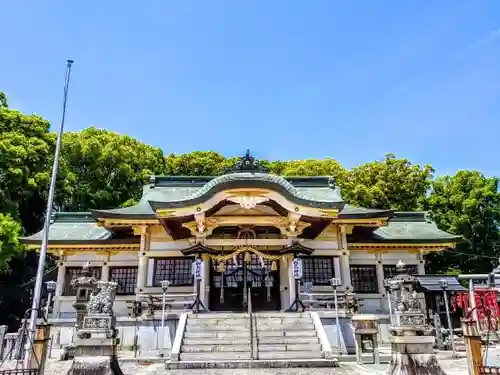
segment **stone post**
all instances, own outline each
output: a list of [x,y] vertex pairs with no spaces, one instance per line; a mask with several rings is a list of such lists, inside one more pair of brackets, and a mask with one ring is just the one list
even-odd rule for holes
[[420,304],[417,292],[415,288],[418,282],[416,278],[407,274],[405,264],[400,260],[396,266],[398,274],[389,281],[389,285],[395,295],[394,318],[390,331],[392,335],[390,339],[392,348],[393,360],[389,373],[391,375],[445,375],[437,360],[433,350],[435,339],[431,334],[431,329],[426,325],[425,318],[425,313]]
[[4,343],[6,332],[7,334],[8,326],[4,325],[3,325],[1,326],[0,327],[0,360],[4,359],[3,358],[4,352],[4,347],[5,343]]

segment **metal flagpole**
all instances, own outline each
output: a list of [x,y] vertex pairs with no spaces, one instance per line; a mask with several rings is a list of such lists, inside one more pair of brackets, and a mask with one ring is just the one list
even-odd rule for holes
[[31,359],[32,347],[34,341],[36,328],[36,323],[38,316],[38,311],[41,297],[41,293],[48,243],[48,237],[54,199],[56,182],[58,170],[64,125],[65,120],[68,91],[73,60],[67,60],[63,102],[62,115],[59,132],[57,138],[53,164],[47,204],[43,234],[40,252],[32,303],[27,340],[25,345],[24,362],[24,368],[28,368]]

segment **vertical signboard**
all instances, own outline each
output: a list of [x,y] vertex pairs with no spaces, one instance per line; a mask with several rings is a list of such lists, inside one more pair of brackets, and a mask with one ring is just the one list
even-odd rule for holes
[[302,259],[298,258],[294,258],[292,261],[292,272],[294,279],[302,279],[303,275],[303,268]]
[[192,267],[192,273],[196,281],[200,281],[204,279],[204,261],[201,259],[197,259],[193,262]]

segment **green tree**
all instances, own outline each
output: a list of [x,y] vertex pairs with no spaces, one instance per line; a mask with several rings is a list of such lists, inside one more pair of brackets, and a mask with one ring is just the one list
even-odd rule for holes
[[214,176],[222,174],[229,168],[235,164],[238,158],[226,158],[217,152],[211,151],[196,151],[179,155],[171,154],[165,157],[165,175],[180,176]]
[[20,224],[16,221],[9,215],[0,213],[0,272],[5,272],[8,268],[8,262],[15,256],[20,253],[22,248],[19,242],[19,236],[21,229]]
[[384,160],[367,163],[355,168],[351,169],[339,183],[342,190],[343,198],[351,204],[366,208],[387,209],[406,211],[421,209],[425,200],[426,193],[430,186],[433,169],[430,165],[421,166],[413,164],[407,159],[398,159],[392,154],[387,154]]
[[310,159],[279,162],[275,162],[279,168],[279,174],[286,176],[330,176],[334,177],[339,181],[344,180],[346,171],[335,159],[326,158],[328,159]]
[[61,170],[67,182],[62,192],[57,196],[58,204],[64,211],[83,211],[91,209],[105,209],[118,207],[130,200],[136,200],[141,197],[143,183],[152,175],[160,174],[165,170],[164,159],[162,151],[142,143],[131,137],[91,127],[79,132],[66,133],[63,138]]
[[430,194],[427,201],[432,217],[440,229],[463,236],[464,241],[458,245],[455,252],[446,252],[442,254],[429,254],[427,261],[429,271],[439,272],[451,269],[457,269],[465,272],[488,273],[496,266],[499,253],[497,246],[499,240],[500,214],[500,195],[498,191],[499,178],[489,178],[476,171],[459,171],[456,175],[439,177],[433,182]]
[[5,108],[8,107],[8,104],[6,96],[3,92],[0,92],[0,108],[3,107]]
[[19,287],[30,280],[34,276],[37,266],[38,256],[37,252],[25,252],[23,247],[19,244],[19,234],[30,234],[40,230],[43,221],[46,202],[46,198],[55,143],[55,135],[49,131],[49,123],[39,116],[33,115],[28,115],[7,107],[7,100],[5,95],[0,95],[0,316],[1,324],[7,324],[13,326],[19,323],[19,319],[29,306],[31,289],[26,287]]
[[0,107],[0,212],[9,213],[14,219],[20,220],[26,232],[33,232],[38,230],[43,220],[43,213],[45,209],[45,198],[50,176],[50,168],[55,142],[55,135],[49,132],[49,123],[39,116],[33,115],[26,115],[18,111],[4,107]]

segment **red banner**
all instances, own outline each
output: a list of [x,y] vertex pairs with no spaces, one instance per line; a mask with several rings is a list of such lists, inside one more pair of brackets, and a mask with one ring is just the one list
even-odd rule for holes
[[[476,309],[481,330],[497,331],[499,326],[500,310],[497,298],[497,291],[489,289],[477,289],[474,291],[476,304]],[[451,303],[453,311],[457,311],[457,308],[461,308],[466,318],[473,318],[472,312],[470,308],[469,292],[460,292],[452,297]]]

